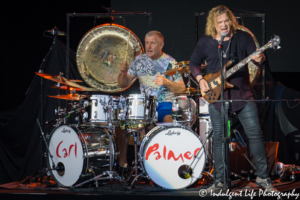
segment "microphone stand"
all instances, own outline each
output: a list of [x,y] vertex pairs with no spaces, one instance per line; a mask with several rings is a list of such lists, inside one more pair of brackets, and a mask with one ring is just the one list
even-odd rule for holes
[[[228,115],[229,103],[227,102],[226,101],[224,106],[224,87],[225,79],[224,81],[223,61],[223,47],[222,42],[223,44],[223,39],[221,36],[221,40],[218,47],[218,52],[220,56],[221,77],[221,104],[222,128],[222,146],[223,168],[223,181],[224,185],[223,186],[223,190],[226,190],[226,182],[230,193],[231,189],[230,171],[229,166],[230,168],[229,161],[229,143],[230,138],[225,135],[227,133],[228,119]],[[224,154],[224,149],[225,151],[225,157]],[[226,175],[226,171],[227,169],[227,173]]]

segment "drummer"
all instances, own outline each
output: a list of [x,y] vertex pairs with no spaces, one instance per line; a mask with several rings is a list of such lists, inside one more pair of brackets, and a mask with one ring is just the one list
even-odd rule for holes
[[123,61],[120,67],[121,72],[118,78],[118,83],[120,88],[124,88],[128,87],[135,77],[138,77],[140,84],[140,89],[141,93],[152,96],[157,96],[159,104],[157,108],[159,122],[172,122],[172,102],[175,97],[174,93],[179,93],[185,91],[185,86],[181,75],[177,72],[173,75],[161,75],[166,71],[172,69],[172,64],[176,63],[175,59],[170,56],[162,51],[164,44],[164,37],[160,32],[156,31],[149,31],[145,37],[145,41],[146,53],[141,55],[136,56],[135,60],[133,60],[129,67],[127,62]]

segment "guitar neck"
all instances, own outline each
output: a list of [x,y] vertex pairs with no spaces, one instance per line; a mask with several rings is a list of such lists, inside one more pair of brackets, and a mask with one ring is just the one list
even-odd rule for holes
[[225,79],[229,78],[230,76],[243,67],[249,62],[251,61],[251,57],[250,56],[253,55],[251,56],[257,55],[266,50],[267,48],[267,44],[263,46],[258,50],[253,53],[249,56],[247,57],[233,67],[226,71],[225,75]]

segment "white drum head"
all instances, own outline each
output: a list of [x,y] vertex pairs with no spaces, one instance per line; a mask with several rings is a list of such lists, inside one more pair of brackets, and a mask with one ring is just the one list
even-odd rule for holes
[[[80,177],[83,169],[84,161],[83,154],[84,154],[81,141],[79,139],[78,134],[74,130],[74,129],[66,125],[63,125],[54,130],[50,138],[49,149],[53,157],[53,160],[56,166],[55,167],[59,166],[65,168],[62,170],[52,170],[53,177],[58,184],[62,186],[69,187],[75,184]],[[49,153],[48,156],[49,167],[52,168],[52,162]]]
[[[197,179],[201,177],[205,162],[205,153],[202,148],[202,144],[199,138],[194,133],[189,130],[177,127],[173,127],[165,130],[161,130],[151,135],[149,140],[147,141],[143,151],[143,165],[145,170],[152,180],[154,182],[160,186],[167,189],[179,189],[184,188],[194,183]],[[191,177],[183,177],[182,172],[184,170],[190,165],[194,159],[194,157],[200,148],[201,150],[198,156],[191,167],[192,167],[192,173]]]

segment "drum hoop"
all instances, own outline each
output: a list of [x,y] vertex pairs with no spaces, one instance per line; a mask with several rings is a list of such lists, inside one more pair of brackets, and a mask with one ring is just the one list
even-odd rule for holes
[[[147,135],[146,134],[141,144],[140,148],[140,152],[139,154],[142,159],[141,158],[141,163],[140,161],[143,170],[152,181],[154,182],[156,181],[152,180],[150,176],[149,176],[147,171],[144,165],[144,146],[148,144],[148,142],[151,138],[153,136],[157,134],[161,131],[163,131],[172,128],[179,128],[187,130],[195,135],[199,141],[201,143],[202,147],[200,150],[202,149],[204,151],[204,155],[206,155],[205,149],[201,140],[200,136],[199,136],[193,131],[189,128],[185,126],[172,126],[168,127],[162,126],[156,126],[159,128],[154,127],[153,129],[149,131]],[[190,184],[185,187],[183,188],[185,188],[191,185],[196,182],[196,178],[195,181],[191,182]],[[204,170],[204,166],[201,173],[201,175]],[[180,189],[184,189],[182,188],[177,188]],[[153,130],[154,129],[156,130]],[[205,166],[205,163],[204,164]]]

